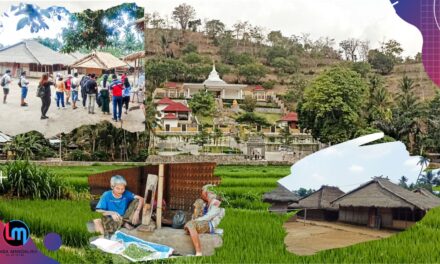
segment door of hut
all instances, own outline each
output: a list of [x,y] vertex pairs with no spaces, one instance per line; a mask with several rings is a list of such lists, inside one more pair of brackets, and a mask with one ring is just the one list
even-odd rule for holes
[[377,208],[371,207],[369,208],[368,219],[368,227],[375,228],[376,226],[376,220],[377,212]]

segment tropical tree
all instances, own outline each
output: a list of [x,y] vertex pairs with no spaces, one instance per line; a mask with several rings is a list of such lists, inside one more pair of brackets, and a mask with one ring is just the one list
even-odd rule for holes
[[255,108],[257,103],[256,99],[251,96],[252,95],[247,95],[243,101],[242,109],[248,112],[253,112]]
[[422,155],[417,163],[417,165],[420,165],[421,167],[419,174],[416,181],[416,184],[419,183],[420,176],[421,176],[424,169],[425,167],[426,169],[429,164],[430,160],[426,157]]
[[366,102],[366,97],[368,88],[365,82],[358,73],[346,68],[337,67],[326,71],[313,80],[304,92],[303,99],[298,105],[299,118],[300,127],[307,130],[310,130],[314,138],[318,138],[325,143],[338,143],[346,141],[354,137],[357,131],[365,125],[362,117],[362,113],[365,108]]
[[11,143],[7,146],[6,150],[14,152],[16,156],[16,159],[23,160],[29,160],[34,158],[40,155],[44,148],[44,143],[40,137],[32,133],[27,134],[21,134],[14,137]]

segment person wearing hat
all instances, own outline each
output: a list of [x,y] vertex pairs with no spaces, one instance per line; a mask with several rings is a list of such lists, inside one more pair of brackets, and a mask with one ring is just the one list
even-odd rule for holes
[[6,104],[7,96],[9,93],[9,86],[11,82],[11,71],[8,69],[2,77],[0,83],[3,89],[4,96],[3,99],[3,104]]
[[26,78],[26,71],[23,71],[21,74],[19,82],[19,86],[21,87],[21,106],[24,107],[29,105],[25,102],[28,92],[28,88],[29,82]]

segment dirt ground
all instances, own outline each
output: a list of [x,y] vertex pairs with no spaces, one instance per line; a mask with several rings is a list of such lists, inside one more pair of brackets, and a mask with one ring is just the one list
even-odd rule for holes
[[[29,79],[30,83],[27,99],[28,107],[21,107],[20,103],[21,89],[17,86],[18,79],[13,78],[10,88],[10,92],[7,100],[7,104],[2,104],[3,96],[3,89],[0,89],[0,131],[12,136],[32,130],[38,131],[42,133],[47,137],[55,136],[61,132],[68,132],[82,125],[91,124],[95,124],[105,120],[112,122],[115,126],[123,128],[131,132],[143,131],[145,129],[143,112],[136,100],[133,104],[130,100],[130,107],[135,108],[125,114],[123,109],[122,122],[115,122],[111,121],[113,115],[104,115],[95,103],[95,115],[88,114],[88,111],[82,107],[82,102],[78,102],[79,109],[73,110],[71,105],[66,105],[66,109],[57,109],[56,104],[54,87],[52,87],[52,99],[48,114],[49,119],[44,120],[40,120],[41,114],[41,99],[36,96],[36,92],[38,80],[34,79]],[[112,113],[112,105],[110,102],[110,109]]]
[[320,251],[329,249],[346,247],[363,242],[385,238],[395,234],[396,232],[385,230],[377,230],[361,227],[340,223],[334,223],[315,221],[308,221],[306,223],[302,222],[289,222],[285,223],[284,227],[288,233],[285,239],[285,243],[289,251],[297,255],[312,255]]

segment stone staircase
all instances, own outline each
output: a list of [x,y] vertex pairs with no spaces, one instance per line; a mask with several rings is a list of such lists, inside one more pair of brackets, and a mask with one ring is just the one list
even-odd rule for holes
[[272,101],[276,103],[280,108],[283,112],[283,114],[287,114],[289,112],[287,108],[283,102],[274,94],[271,94]]

